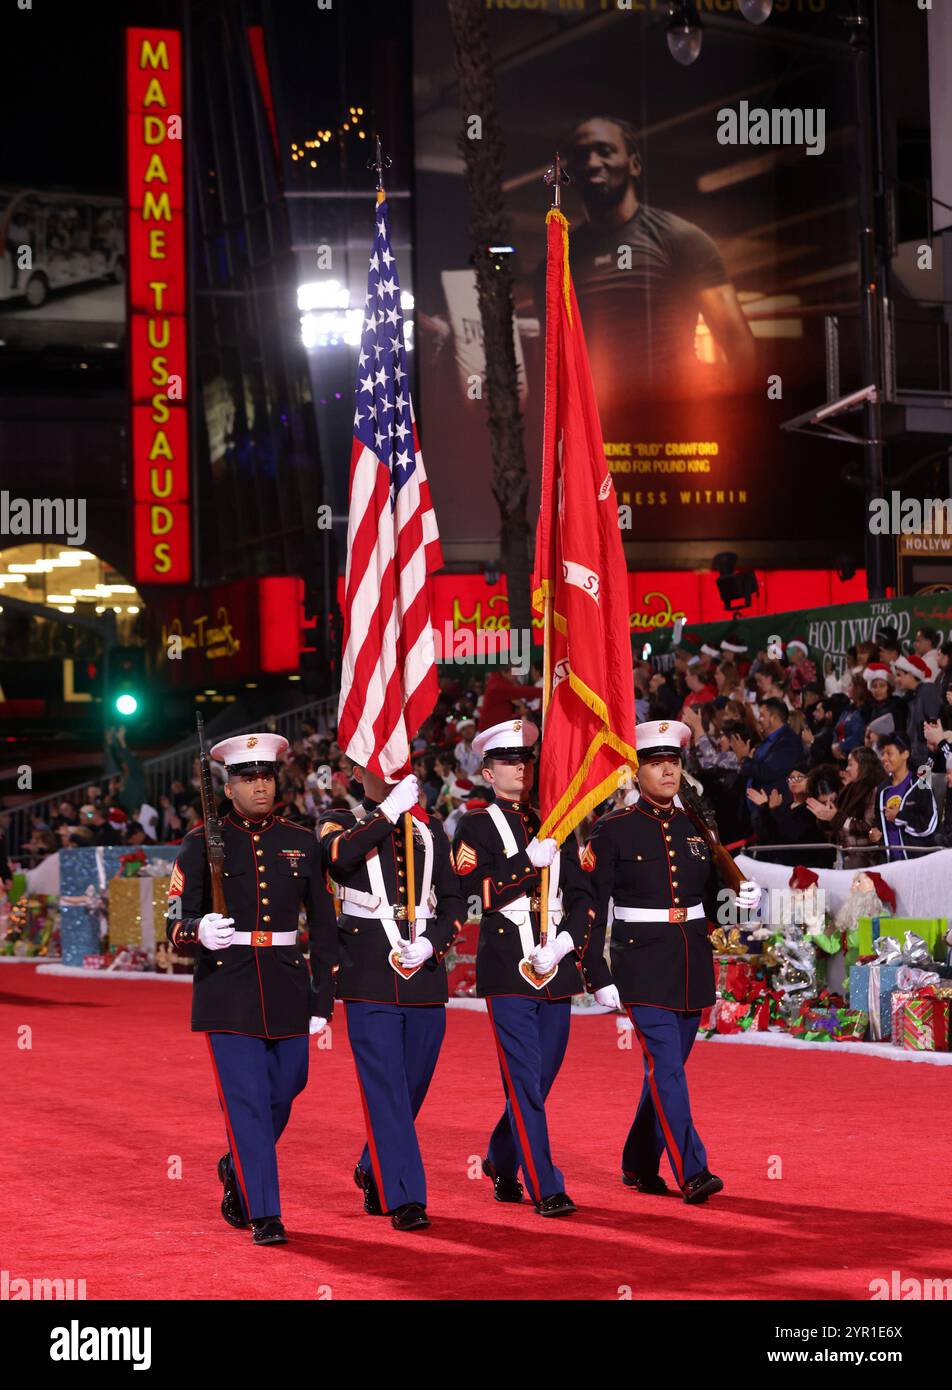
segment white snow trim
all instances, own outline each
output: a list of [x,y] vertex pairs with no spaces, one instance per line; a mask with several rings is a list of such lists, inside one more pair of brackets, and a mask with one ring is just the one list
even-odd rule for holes
[[889,1043],[818,1041],[811,1041],[793,1037],[784,1032],[745,1032],[737,1034],[714,1034],[709,1038],[699,1033],[698,1042],[739,1043],[782,1048],[835,1051],[841,1054],[856,1053],[896,1062],[916,1062],[944,1066],[952,1065],[952,1052],[922,1052],[902,1049]]
[[163,972],[147,971],[97,970],[51,963],[37,966],[37,973],[86,979],[92,981],[124,980],[141,981],[162,981],[192,983],[192,974],[167,974]]

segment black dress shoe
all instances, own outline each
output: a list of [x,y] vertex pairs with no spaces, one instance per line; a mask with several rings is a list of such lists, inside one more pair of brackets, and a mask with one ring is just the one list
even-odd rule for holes
[[358,1163],[354,1171],[354,1181],[356,1186],[364,1192],[364,1209],[367,1214],[378,1216],[384,1215],[373,1174],[362,1170]]
[[722,1180],[705,1169],[683,1185],[682,1190],[683,1200],[690,1204],[696,1204],[706,1201],[708,1197],[722,1190],[724,1185]]
[[666,1195],[671,1191],[660,1174],[647,1175],[643,1176],[622,1170],[622,1185],[633,1188],[642,1193],[653,1195]]
[[535,1204],[537,1213],[543,1216],[556,1217],[575,1213],[577,1209],[574,1203],[566,1193],[562,1192],[544,1198]]
[[407,1203],[395,1209],[391,1216],[391,1221],[394,1228],[399,1231],[411,1231],[425,1228],[429,1226],[430,1222],[424,1206],[418,1203]]
[[483,1159],[482,1164],[482,1173],[493,1180],[495,1200],[505,1203],[521,1203],[524,1195],[523,1185],[516,1178],[509,1178],[498,1174],[489,1159]]
[[262,1219],[252,1221],[252,1241],[257,1245],[273,1245],[287,1243],[287,1237],[281,1220],[277,1217],[267,1217]]
[[224,1190],[221,1205],[221,1213],[226,1222],[235,1228],[246,1228],[249,1224],[244,1215],[237,1179],[230,1153],[226,1153],[219,1161],[217,1166],[218,1176],[223,1185]]

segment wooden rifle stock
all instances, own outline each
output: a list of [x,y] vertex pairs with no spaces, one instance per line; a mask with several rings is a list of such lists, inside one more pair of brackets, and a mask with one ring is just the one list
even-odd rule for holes
[[228,915],[222,880],[225,851],[222,826],[216,809],[212,785],[209,759],[204,740],[204,727],[202,714],[196,714],[199,741],[200,787],[205,845],[211,880],[212,911],[224,916]]
[[714,864],[723,882],[728,888],[737,893],[744,881],[744,876],[733,858],[720,841],[716,827],[710,823],[703,804],[691,784],[682,778],[679,794],[683,809],[707,844]]

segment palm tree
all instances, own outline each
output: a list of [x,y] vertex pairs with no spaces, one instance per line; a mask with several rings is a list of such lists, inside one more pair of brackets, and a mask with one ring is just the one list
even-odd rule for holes
[[[447,0],[454,39],[463,126],[458,140],[465,164],[470,231],[484,341],[485,365],[484,395],[487,402],[492,462],[492,490],[500,511],[500,548],[502,565],[507,581],[511,630],[530,631],[528,485],[514,343],[512,276],[507,256],[493,255],[488,248],[507,242],[507,225],[502,186],[503,141],[495,105],[494,79],[485,0]],[[471,117],[481,119],[480,138],[472,138]]]

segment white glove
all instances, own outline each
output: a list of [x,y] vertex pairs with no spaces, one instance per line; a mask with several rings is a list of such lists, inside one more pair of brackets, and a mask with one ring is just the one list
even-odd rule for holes
[[431,941],[423,936],[412,942],[400,939],[400,963],[406,968],[416,968],[432,957],[435,952]]
[[234,934],[234,919],[212,912],[203,916],[199,925],[199,940],[208,949],[214,951],[227,949],[231,945]]
[[595,991],[595,999],[598,1004],[613,1009],[621,1009],[622,1006],[617,986],[613,983]]
[[384,814],[395,825],[401,814],[417,806],[419,801],[419,784],[417,776],[411,773],[405,777],[391,789],[384,801],[380,803],[380,808]]
[[558,850],[558,844],[554,838],[547,838],[540,841],[534,837],[526,847],[526,853],[530,861],[535,868],[541,868],[550,866]]
[[548,974],[558,964],[558,959],[554,945],[548,944],[544,945],[535,945],[529,955],[529,960],[536,973],[541,976]]
[[311,1016],[309,1022],[309,1033],[312,1035],[320,1033],[326,1028],[328,1020],[319,1016]]
[[753,910],[759,906],[762,896],[762,890],[755,881],[745,880],[741,884],[736,896],[736,903],[738,908]]

